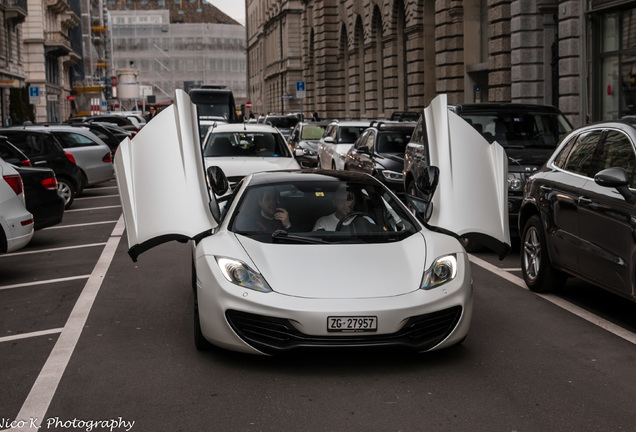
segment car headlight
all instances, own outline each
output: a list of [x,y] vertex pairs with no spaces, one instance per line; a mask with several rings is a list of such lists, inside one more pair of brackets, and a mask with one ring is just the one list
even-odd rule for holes
[[230,282],[236,285],[246,288],[261,292],[271,292],[272,290],[262,276],[257,272],[253,270],[246,264],[238,260],[224,257],[215,257],[218,265],[224,277]]
[[305,148],[303,148],[303,154],[309,156],[315,156],[316,154],[316,152],[312,150]]
[[456,276],[457,272],[457,260],[456,255],[452,254],[437,258],[431,267],[425,271],[420,288],[425,290],[429,290],[453,280]]
[[522,174],[520,173],[508,173],[508,190],[511,191],[522,191],[524,186],[524,178]]
[[404,181],[403,180],[403,175],[401,172],[397,172],[388,170],[382,170],[381,172],[384,178],[389,181],[400,182]]

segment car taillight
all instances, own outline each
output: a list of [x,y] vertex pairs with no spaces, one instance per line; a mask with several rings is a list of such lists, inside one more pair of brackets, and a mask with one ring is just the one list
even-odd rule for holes
[[20,166],[28,167],[32,167],[32,165],[29,159],[27,159],[20,162]]
[[2,177],[4,178],[4,179],[14,191],[16,195],[20,195],[23,191],[23,183],[21,177],[18,175],[7,175]]
[[112,163],[112,156],[110,152],[106,153],[102,159],[103,162],[108,163]]
[[34,220],[32,216],[31,218],[21,221],[21,225],[24,226],[26,226],[34,223]]
[[64,153],[69,160],[75,164],[77,164],[75,159],[73,155],[70,153],[66,152]]
[[40,182],[43,187],[47,190],[53,190],[57,191],[58,185],[57,179],[53,176],[43,180]]

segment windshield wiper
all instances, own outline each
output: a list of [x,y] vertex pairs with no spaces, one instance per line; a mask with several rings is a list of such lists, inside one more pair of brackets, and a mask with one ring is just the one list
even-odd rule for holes
[[284,230],[277,230],[272,233],[271,237],[275,241],[278,239],[282,239],[295,241],[303,243],[316,244],[326,244],[330,243],[322,239],[311,237],[304,236],[290,235]]

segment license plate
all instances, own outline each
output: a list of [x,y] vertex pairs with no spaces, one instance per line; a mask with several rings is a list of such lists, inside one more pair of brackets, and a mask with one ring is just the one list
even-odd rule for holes
[[377,330],[377,317],[373,316],[332,316],[327,318],[327,330],[330,332],[372,332]]

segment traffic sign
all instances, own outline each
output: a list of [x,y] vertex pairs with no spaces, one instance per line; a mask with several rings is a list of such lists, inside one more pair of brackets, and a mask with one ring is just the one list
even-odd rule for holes
[[296,84],[296,98],[300,99],[304,99],[306,96],[306,86],[305,81],[297,81]]
[[252,103],[251,101],[247,101],[245,105],[247,109],[251,109],[252,107]]
[[30,86],[29,89],[29,103],[35,105],[40,104],[40,90],[38,86]]

